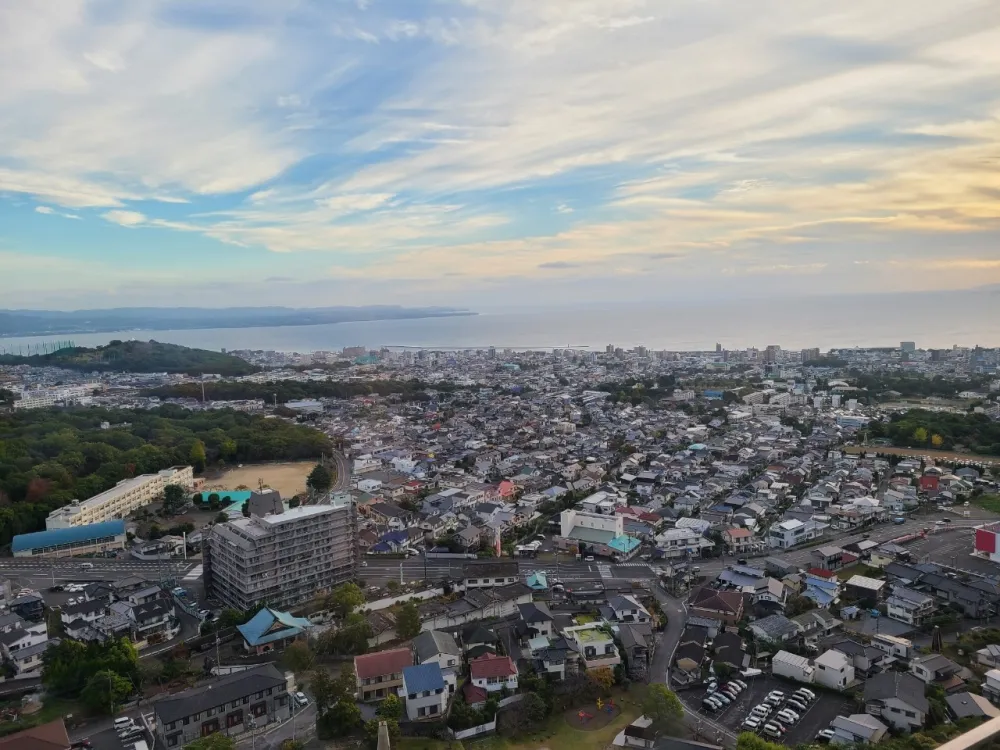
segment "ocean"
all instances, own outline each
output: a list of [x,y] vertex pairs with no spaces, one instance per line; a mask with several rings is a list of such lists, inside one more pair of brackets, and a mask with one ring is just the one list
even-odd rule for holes
[[625,348],[641,345],[651,349],[683,351],[714,349],[717,342],[729,350],[776,344],[786,349],[880,346],[898,346],[901,341],[914,341],[918,348],[948,348],[958,346],[1000,346],[1000,294],[986,291],[741,300],[717,304],[598,304],[579,308],[517,309],[457,317],[358,322],[290,327],[210,328],[199,330],[142,330],[48,336],[0,338],[0,351],[15,352],[44,341],[72,340],[78,346],[102,345],[113,339],[149,339],[212,350],[255,349],[300,352],[340,349],[348,346],[450,349],[475,348],[549,349],[559,347],[602,349],[609,344]]

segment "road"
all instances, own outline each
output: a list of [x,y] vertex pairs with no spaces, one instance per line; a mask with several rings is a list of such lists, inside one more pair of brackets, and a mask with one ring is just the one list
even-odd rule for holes
[[334,483],[331,489],[336,492],[342,492],[347,491],[350,487],[351,472],[350,465],[347,458],[343,454],[338,451],[334,451],[332,455],[335,464],[336,478]]
[[[444,560],[436,559],[426,560],[422,557],[412,557],[408,559],[387,559],[367,555],[364,559],[365,566],[359,569],[359,575],[367,584],[383,586],[390,580],[407,582],[425,580],[436,582],[446,578],[461,579],[464,564],[476,562],[469,560]],[[567,584],[576,581],[625,580],[654,578],[658,574],[649,564],[639,562],[616,565],[602,562],[586,562],[573,560],[559,563],[539,560],[518,560],[519,572],[524,575],[543,570],[551,580],[558,579]]]

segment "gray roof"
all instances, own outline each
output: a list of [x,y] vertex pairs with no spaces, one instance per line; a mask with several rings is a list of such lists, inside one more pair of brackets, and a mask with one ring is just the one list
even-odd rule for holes
[[886,672],[870,678],[865,684],[864,698],[866,702],[896,698],[908,704],[921,712],[926,713],[930,707],[924,694],[925,684],[913,675],[896,672]]
[[461,650],[454,636],[445,632],[432,630],[422,632],[412,640],[412,645],[419,662],[423,662],[440,654],[461,655]]
[[945,701],[953,715],[958,719],[970,717],[980,717],[984,716],[993,717],[1000,715],[1000,711],[995,707],[984,697],[966,692],[945,696]]
[[280,692],[285,690],[286,680],[274,665],[269,664],[262,667],[232,674],[208,685],[176,694],[173,698],[159,701],[154,709],[158,722],[164,724],[228,703],[270,688],[278,688]]
[[770,638],[774,638],[789,634],[797,633],[798,629],[794,623],[786,617],[782,615],[775,614],[753,622],[750,627],[763,631]]
[[15,613],[5,613],[0,615],[0,630],[5,630],[10,628],[23,626],[24,622],[23,618],[19,615]]
[[553,618],[548,606],[542,602],[535,603],[531,602],[517,605],[522,619],[525,623],[552,622]]

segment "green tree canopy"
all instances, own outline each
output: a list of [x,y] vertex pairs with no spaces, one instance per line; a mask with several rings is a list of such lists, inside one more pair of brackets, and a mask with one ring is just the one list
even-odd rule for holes
[[185,746],[185,750],[236,750],[236,743],[231,737],[227,736],[220,732],[216,732],[204,737],[198,738]]
[[317,464],[308,476],[306,484],[309,488],[318,493],[322,493],[328,491],[332,485],[333,481],[333,477],[330,471],[322,464]]
[[348,582],[341,585],[334,590],[327,598],[325,603],[328,609],[332,610],[338,618],[343,619],[357,608],[365,603],[365,596],[360,587],[353,583]]
[[92,674],[87,681],[81,696],[84,704],[91,713],[100,714],[115,714],[119,708],[129,697],[133,692],[132,683],[125,677],[113,671],[106,669]]
[[306,672],[313,668],[315,657],[308,643],[303,640],[298,640],[287,646],[282,655],[282,661],[286,667],[294,673]]
[[396,631],[398,636],[403,639],[411,639],[417,636],[421,631],[421,624],[419,614],[416,606],[413,602],[407,602],[401,606],[396,618]]
[[677,696],[663,684],[654,683],[650,685],[642,705],[643,714],[651,720],[659,731],[670,731],[682,727],[684,714],[683,706]]

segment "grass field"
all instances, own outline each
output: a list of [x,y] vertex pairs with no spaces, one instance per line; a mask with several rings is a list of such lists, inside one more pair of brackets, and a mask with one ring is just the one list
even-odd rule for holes
[[240,468],[230,468],[221,473],[206,477],[206,490],[219,489],[228,489],[233,490],[242,485],[250,489],[257,489],[261,480],[265,486],[278,490],[284,499],[306,491],[306,479],[316,464],[315,460],[298,462],[259,464],[247,464]]
[[855,575],[859,575],[871,578],[879,579],[884,576],[884,572],[877,568],[862,564],[857,564],[844,568],[837,572],[837,578],[842,581],[846,581]]
[[[605,727],[594,731],[574,729],[566,722],[563,712],[558,712],[549,718],[546,724],[528,736],[516,739],[493,735],[481,739],[464,741],[464,750],[605,750],[619,732],[641,714],[640,703],[644,693],[641,686],[634,686],[629,692],[613,691],[614,702],[621,707],[621,713]],[[583,707],[592,713],[597,713],[596,705]],[[406,750],[423,750],[423,746],[418,744]],[[446,750],[439,747],[428,750]]]
[[1000,514],[1000,495],[980,495],[982,496],[970,498],[970,503],[985,510]]

